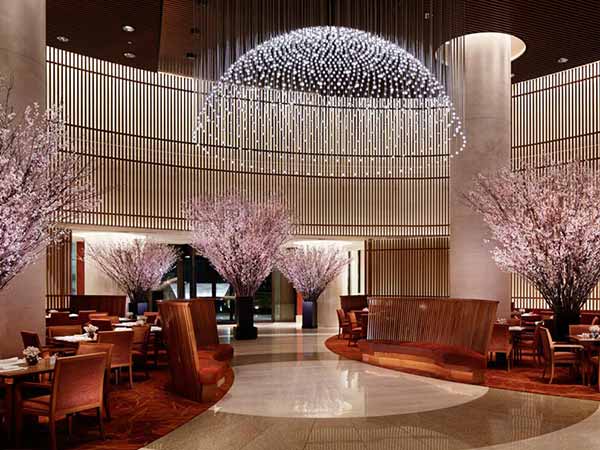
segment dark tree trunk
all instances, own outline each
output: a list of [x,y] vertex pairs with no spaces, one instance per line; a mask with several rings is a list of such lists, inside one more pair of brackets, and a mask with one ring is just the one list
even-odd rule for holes
[[257,338],[257,329],[254,325],[254,301],[253,297],[242,297],[236,296],[235,302],[236,316],[236,326],[234,330],[235,339],[240,340],[249,340]]

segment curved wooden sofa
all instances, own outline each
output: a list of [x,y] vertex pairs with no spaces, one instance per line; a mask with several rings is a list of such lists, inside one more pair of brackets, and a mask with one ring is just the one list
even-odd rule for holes
[[368,298],[369,306],[369,316],[367,339],[359,342],[363,361],[380,366],[400,369],[454,381],[478,384],[483,383],[486,366],[486,355],[490,340],[498,302],[494,301],[428,298],[378,297]]

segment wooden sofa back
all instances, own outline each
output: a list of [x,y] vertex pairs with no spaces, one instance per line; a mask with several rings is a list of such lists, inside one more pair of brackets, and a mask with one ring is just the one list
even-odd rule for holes
[[198,298],[192,300],[189,302],[193,323],[196,341],[198,348],[220,344],[219,343],[216,315],[215,302],[213,298]]
[[202,386],[199,381],[200,365],[197,353],[197,346],[194,332],[194,328],[189,301],[166,301],[158,303],[163,329],[166,340],[172,386],[175,392],[185,397],[198,402],[202,401]]
[[376,341],[394,343],[410,342],[421,343],[431,343],[457,346],[485,355],[490,341],[498,303],[497,301],[432,298],[394,297],[368,297],[369,315],[367,335],[367,341]]

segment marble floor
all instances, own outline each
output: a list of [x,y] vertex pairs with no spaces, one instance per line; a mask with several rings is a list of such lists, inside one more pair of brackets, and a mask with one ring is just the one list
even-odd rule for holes
[[[145,447],[149,450],[299,450],[408,449],[433,450],[476,449],[589,449],[600,441],[600,411],[597,402],[493,389],[444,381],[402,373],[340,358],[325,348],[324,341],[338,330],[324,329],[305,332],[296,329],[294,324],[275,324],[259,326],[259,338],[255,341],[233,342],[236,353],[234,360],[235,383],[225,397],[211,409],[169,434]],[[221,328],[223,342],[230,340],[230,328]]]

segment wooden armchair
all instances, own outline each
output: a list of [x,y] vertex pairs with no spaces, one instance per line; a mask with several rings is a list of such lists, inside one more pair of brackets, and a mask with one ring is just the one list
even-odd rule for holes
[[190,310],[192,317],[194,329],[194,334],[196,339],[198,352],[200,357],[206,357],[221,361],[229,362],[233,358],[234,350],[231,345],[219,343],[215,306],[214,299],[195,299],[190,302]]
[[[544,327],[539,328],[542,349],[542,353],[544,368],[542,378],[545,378],[547,370],[550,373],[549,384],[551,384],[554,378],[555,366],[562,365],[570,366],[571,370],[580,368],[584,349],[583,346],[575,344],[558,344],[554,342],[548,329]],[[583,373],[584,382],[585,384],[585,373]]]
[[163,301],[158,304],[163,325],[163,333],[166,338],[167,352],[169,360],[169,366],[171,377],[171,384],[175,392],[189,399],[200,402],[214,400],[220,385],[222,385],[227,367],[226,363],[212,359],[201,359],[198,354],[196,338],[189,301]]
[[98,332],[98,343],[106,343],[113,344],[111,363],[111,370],[115,370],[115,379],[117,383],[120,381],[121,371],[122,368],[128,368],[129,380],[130,388],[133,388],[133,363],[132,359],[133,339],[133,330],[126,330],[124,331],[108,331]]
[[338,320],[338,339],[343,339],[345,336],[350,335],[350,323],[346,316],[346,315],[343,309],[339,308],[340,309],[336,309],[336,312]]
[[85,355],[99,353],[104,353],[106,356],[106,365],[104,381],[103,397],[103,401],[105,413],[108,420],[111,420],[110,405],[109,398],[111,389],[110,380],[113,344],[103,344],[87,342],[80,342],[75,355]]
[[[91,354],[57,359],[53,382],[50,386],[50,394],[26,399],[19,401],[17,412],[17,444],[20,448],[20,440],[23,428],[23,416],[28,415],[39,417],[47,417],[49,421],[51,449],[57,450],[56,429],[56,422],[67,417],[69,426],[69,434],[72,430],[70,417],[75,413],[96,409],[101,437],[104,439],[103,414],[103,389],[107,354],[103,353]],[[28,388],[47,389],[49,385],[29,382],[23,382],[18,385],[17,400],[22,398],[21,391]]]
[[352,343],[356,343],[361,338],[362,334],[362,327],[358,325],[356,315],[353,311],[349,311],[347,315],[350,325],[349,332],[350,330],[348,343],[349,347]]
[[506,324],[500,324],[497,323],[493,325],[491,341],[488,347],[488,354],[493,356],[499,353],[505,354],[507,362],[507,371],[510,371],[510,364],[513,357],[513,345],[512,343],[509,329],[510,325]]

